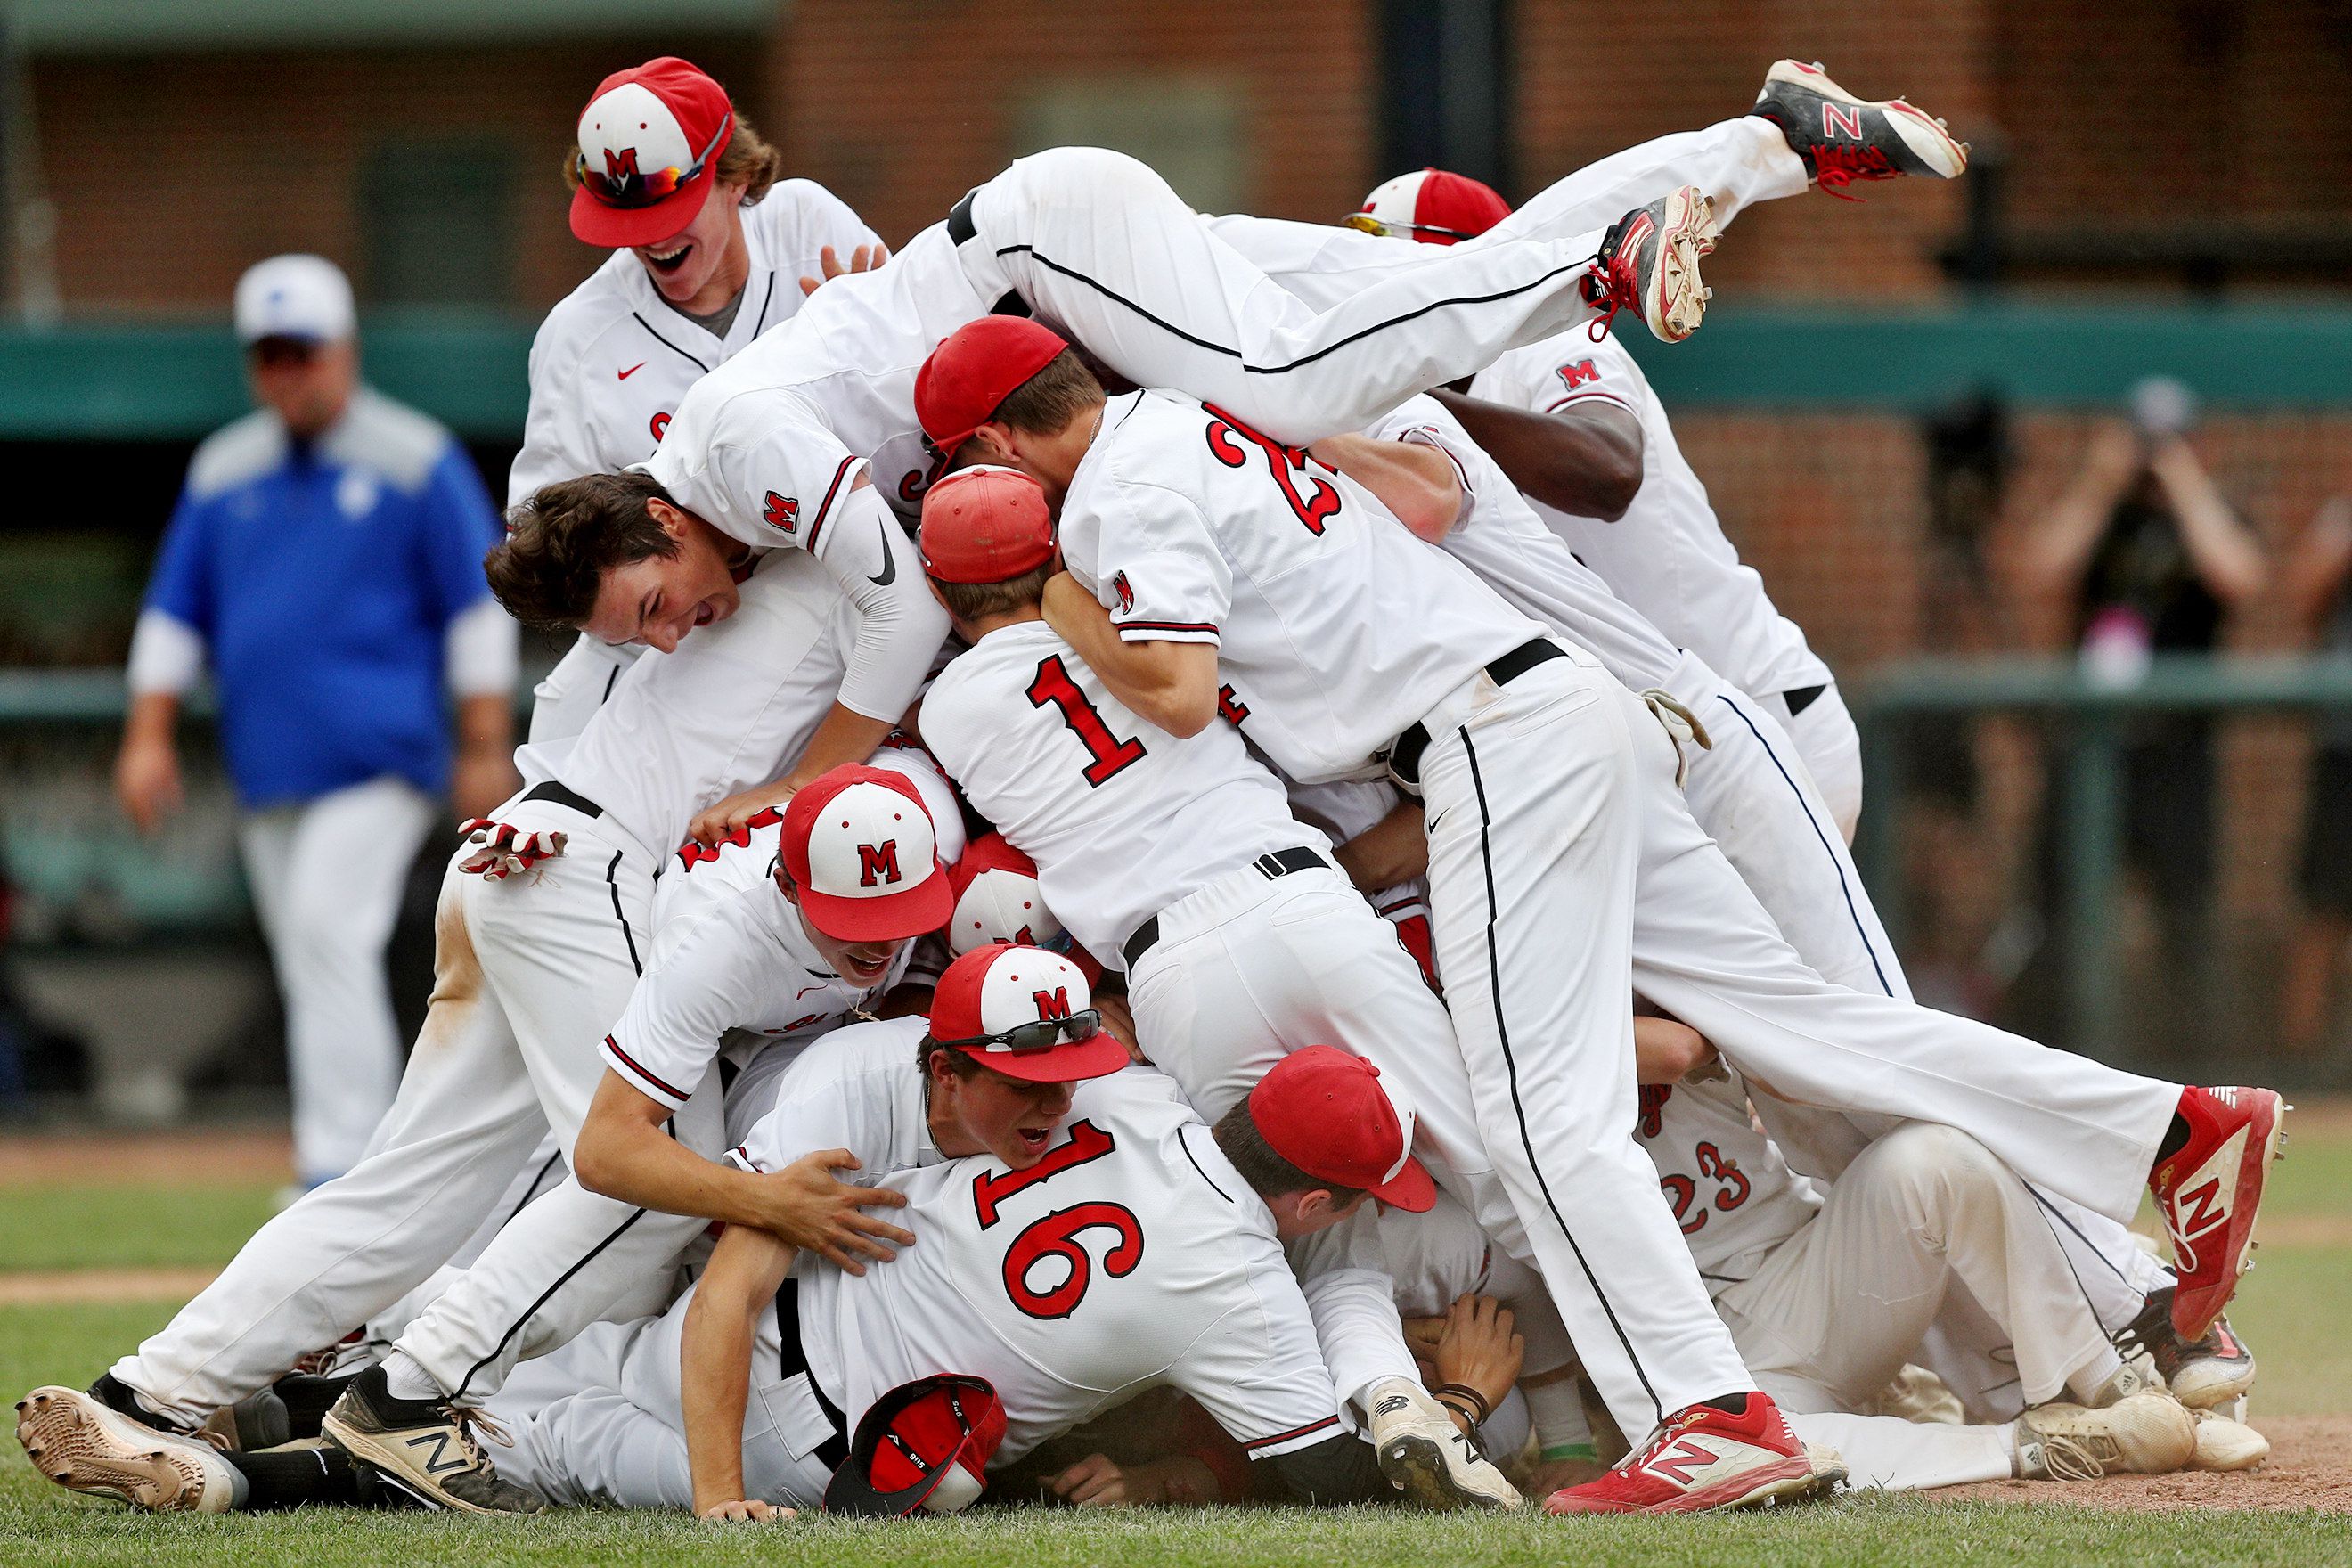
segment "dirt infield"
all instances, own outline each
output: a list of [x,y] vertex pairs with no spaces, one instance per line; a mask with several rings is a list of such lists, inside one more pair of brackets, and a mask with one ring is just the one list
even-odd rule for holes
[[0,1306],[73,1305],[152,1301],[182,1301],[193,1297],[211,1283],[220,1271],[211,1268],[102,1268],[0,1273]]
[[291,1140],[283,1127],[236,1127],[233,1128],[11,1133],[0,1139],[0,1185],[51,1187],[192,1183],[282,1184],[292,1177]]
[[2009,1503],[2058,1503],[2128,1511],[2168,1511],[2190,1509],[2315,1510],[2330,1513],[2352,1514],[2352,1415],[2261,1417],[2257,1388],[2253,1421],[2273,1444],[2272,1455],[2263,1467],[2251,1472],[2115,1478],[2094,1482],[1999,1482],[1945,1489],[1926,1494],[1938,1500],[1973,1500]]

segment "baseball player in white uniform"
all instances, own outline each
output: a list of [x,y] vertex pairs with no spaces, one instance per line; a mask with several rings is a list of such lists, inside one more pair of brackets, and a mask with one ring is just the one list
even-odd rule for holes
[[[182,1431],[270,1382],[309,1352],[333,1342],[423,1282],[468,1238],[551,1125],[569,1145],[604,1068],[594,1047],[625,1008],[643,964],[656,867],[698,810],[776,773],[804,746],[840,686],[854,614],[834,580],[802,552],[766,554],[740,586],[737,612],[675,657],[635,665],[574,743],[548,752],[526,746],[517,759],[530,785],[451,860],[437,919],[436,995],[377,1149],[349,1175],[315,1190],[258,1231],[218,1279],[97,1385],[94,1399],[142,1421]],[[657,1244],[643,1258],[629,1206],[613,1205],[611,1219],[567,1257],[548,1258],[545,1283],[598,1287],[549,1292],[533,1321],[592,1321],[614,1289],[665,1264],[676,1248]],[[473,1344],[453,1338],[434,1359],[456,1386],[478,1360],[513,1352],[499,1321]],[[715,1153],[721,1145],[715,1094],[709,1113],[689,1108],[674,1124],[680,1141]],[[593,1248],[595,1268],[572,1268]],[[354,1236],[383,1238],[354,1250]]]
[[[532,342],[524,443],[510,469],[508,505],[519,506],[544,485],[587,473],[614,472],[651,456],[690,384],[801,308],[803,278],[823,278],[829,259],[877,260],[885,249],[877,236],[831,192],[809,180],[779,178],[782,157],[742,121],[719,83],[688,62],[667,56],[606,78],[579,117],[570,220],[574,237],[614,252],[546,316]],[[576,734],[639,647],[583,638],[536,690],[530,739],[541,743]],[[677,174],[666,193],[651,187],[661,170]]]
[[[1419,780],[1431,820],[1432,904],[1439,963],[1474,1083],[1488,1095],[1488,1155],[1517,1127],[1523,1148],[1606,1150],[1610,1137],[1562,1105],[1537,1139],[1525,1106],[1568,1094],[1557,1078],[1594,1041],[1621,1037],[1630,1074],[1630,1025],[1572,974],[1558,994],[1557,944],[1517,922],[1553,900],[1545,931],[1627,929],[1627,989],[1638,949],[1641,990],[1687,1020],[1707,1013],[1721,1045],[1793,1099],[1975,1126],[2040,1180],[2114,1214],[2130,1212],[2143,1178],[2173,1200],[2186,1168],[2210,1196],[2255,1190],[2274,1138],[2277,1100],[2264,1091],[2192,1091],[2109,1071],[1963,1020],[1826,985],[1799,962],[1671,789],[1675,751],[1657,727],[1601,718],[1637,701],[1514,615],[1473,578],[1433,569],[1374,499],[1344,476],[1200,406],[1145,393],[1098,405],[1045,384],[1029,395],[1053,413],[999,420],[1034,351],[1001,357],[994,384],[950,341],[926,376],[957,392],[924,412],[943,451],[984,427],[984,450],[1024,468],[1062,500],[1065,561],[1097,597],[1046,590],[1046,616],[1129,705],[1176,733],[1194,733],[1215,716],[1221,680],[1247,735],[1297,777],[1364,772],[1382,752],[1401,777]],[[1688,1353],[1636,1358],[1623,1337],[1613,1366],[1595,1378],[1615,1406],[1661,1418],[1683,1406],[1658,1398],[1656,1381],[1737,1377],[1736,1361],[1704,1371]],[[1539,1164],[1521,1160],[1517,1208],[1549,1207],[1560,1258],[1544,1258],[1554,1289],[1579,1263]],[[2182,1332],[2200,1331],[2225,1299],[2239,1261],[2208,1246],[2203,1292]],[[2200,1198],[2172,1216],[2227,1244],[2252,1216],[2204,1208]],[[1548,721],[1600,727],[1519,759]],[[1595,768],[1614,749],[1622,777],[1551,778],[1546,770]],[[1643,1306],[1664,1310],[1675,1275],[1661,1259]],[[1487,675],[1446,696],[1438,687],[1484,658]],[[1626,801],[1620,826],[1590,816],[1592,799]],[[1956,1059],[1983,1064],[1958,1093],[1948,1074]],[[1589,1294],[1594,1329],[1623,1333]],[[1579,872],[1550,868],[1561,854],[1594,858]],[[1528,832],[1527,857],[1496,844]],[[1554,687],[1602,693],[1564,702]],[[1690,1343],[1710,1337],[1688,1313]],[[1543,1049],[1514,1054],[1511,1034]]]

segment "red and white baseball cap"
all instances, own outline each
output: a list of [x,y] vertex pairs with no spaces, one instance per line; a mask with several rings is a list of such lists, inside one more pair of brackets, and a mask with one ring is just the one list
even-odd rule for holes
[[949,965],[933,994],[929,1033],[937,1044],[962,1051],[993,1070],[1029,1083],[1064,1083],[1107,1076],[1130,1064],[1125,1045],[1100,1026],[1085,975],[1069,958],[1040,948],[997,944],[964,954]]
[[918,1510],[934,1514],[958,1511],[977,1500],[985,1489],[985,1468],[1005,1436],[1008,1415],[992,1384],[980,1377],[949,1373],[922,1378],[892,1390],[875,1402],[858,1422],[849,1454],[830,1479],[822,1500],[827,1512],[874,1517],[902,1517]]
[[584,243],[614,248],[657,244],[681,232],[693,222],[715,178],[718,161],[731,139],[735,121],[727,93],[712,78],[684,59],[666,56],[607,77],[599,86],[577,121],[578,181],[570,213],[571,230]]
[[1248,1098],[1251,1120],[1272,1150],[1309,1175],[1344,1186],[1369,1190],[1378,1201],[1412,1212],[1426,1212],[1435,1202],[1433,1178],[1411,1152],[1416,1117],[1410,1100],[1368,1060],[1330,1046],[1318,1045],[1290,1053],[1263,1078]]
[[780,848],[784,866],[798,888],[800,906],[814,927],[830,936],[850,942],[908,939],[935,931],[946,921],[954,904],[946,870],[938,857],[935,828],[913,783],[900,773],[846,764],[822,775],[793,795],[783,814]]
[[995,831],[973,840],[949,873],[955,903],[944,934],[952,955],[959,956],[986,945],[1013,944],[1054,948],[1065,930],[1044,902],[1034,863]]
[[1011,394],[1068,347],[1066,341],[1030,318],[989,314],[966,324],[944,339],[919,367],[914,391],[915,410],[925,436],[942,457],[950,457]]
[[1014,468],[993,465],[979,465],[950,474],[930,488],[923,501],[918,547],[927,574],[938,581],[959,584],[992,584],[1008,581],[1043,566],[1053,557],[1055,530],[1042,489],[1034,479]]
[[1347,219],[1348,225],[1375,234],[1391,235],[1437,245],[1452,245],[1483,234],[1511,213],[1511,206],[1492,187],[1469,177],[1433,168],[1427,168],[1386,181],[1371,192],[1358,213]]

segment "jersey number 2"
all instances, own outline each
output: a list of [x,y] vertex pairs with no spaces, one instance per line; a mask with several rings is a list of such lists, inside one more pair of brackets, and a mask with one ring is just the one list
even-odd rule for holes
[[[1106,1272],[1114,1279],[1129,1275],[1141,1261],[1145,1238],[1134,1213],[1120,1204],[1095,1200],[1053,1212],[1029,1225],[1013,1238],[1003,1258],[1003,1276],[1009,1300],[1033,1319],[1062,1319],[1072,1315],[1091,1285],[1094,1260],[1076,1238],[1088,1229],[1108,1229],[1115,1238],[1100,1260]],[[1048,1151],[1037,1164],[1023,1171],[984,1174],[973,1179],[975,1212],[983,1231],[999,1223],[999,1205],[1014,1194],[1112,1152],[1112,1137],[1084,1120],[1070,1126],[1068,1140]],[[1034,1266],[1050,1258],[1060,1259],[1066,1271],[1059,1283],[1042,1290],[1033,1289],[1028,1277]]]
[[1066,726],[1087,750],[1091,759],[1082,773],[1090,787],[1097,787],[1148,753],[1139,739],[1117,740],[1091,702],[1069,674],[1059,655],[1044,658],[1025,694],[1034,706],[1042,710],[1049,704],[1058,709]]
[[[1202,406],[1213,417],[1204,433],[1212,455],[1226,468],[1240,468],[1248,461],[1251,448],[1264,457],[1271,475],[1296,516],[1312,534],[1322,535],[1327,520],[1339,511],[1342,500],[1338,489],[1312,470],[1336,475],[1336,471],[1310,458],[1304,448],[1286,446],[1260,433],[1211,404]],[[1303,476],[1310,486],[1303,492],[1297,481]]]

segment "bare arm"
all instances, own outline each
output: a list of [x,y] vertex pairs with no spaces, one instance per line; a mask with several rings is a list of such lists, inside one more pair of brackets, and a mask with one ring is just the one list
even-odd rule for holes
[[2024,598],[2046,605],[2068,601],[2079,584],[2114,508],[2139,474],[2139,440],[2127,425],[2111,420],[2095,433],[2084,468],[2025,540],[2016,557],[2015,574],[2018,590]]
[[722,1235],[688,1306],[681,1341],[680,1386],[696,1515],[762,1520],[773,1512],[766,1503],[744,1498],[742,1436],[756,1324],[790,1270],[794,1248],[757,1228],[731,1225]]
[[1434,447],[1420,443],[1340,435],[1317,442],[1308,449],[1311,456],[1371,491],[1417,537],[1431,544],[1441,542],[1459,519],[1465,494],[1454,460]]
[[1675,1083],[1713,1057],[1713,1047],[1697,1031],[1678,1021],[1656,1016],[1638,1016],[1634,1018],[1637,1082],[1653,1085]]
[[863,1211],[867,1205],[904,1206],[904,1195],[888,1189],[862,1187],[838,1181],[832,1172],[858,1166],[846,1149],[813,1153],[775,1173],[755,1173],[703,1158],[672,1139],[662,1125],[673,1112],[608,1068],[602,1077],[573,1150],[573,1171],[583,1186],[603,1195],[660,1212],[717,1219],[736,1226],[757,1226],[797,1247],[807,1247],[854,1275],[864,1273],[861,1256],[888,1261],[896,1253],[886,1242],[911,1246],[913,1235]]
[[178,809],[184,797],[173,738],[180,700],[175,692],[150,691],[132,697],[114,771],[114,785],[118,800],[138,830],[144,835],[156,832],[165,816]]
[[2296,625],[2306,637],[2315,633],[2342,590],[2347,573],[2352,573],[2352,498],[2337,496],[2324,503],[2288,552],[2282,568],[2282,595]]
[[1048,579],[1043,597],[1044,618],[1125,705],[1170,734],[1184,739],[1197,734],[1215,719],[1218,685],[1217,648],[1213,644],[1160,641],[1123,642],[1107,610],[1066,571]]
[[1624,515],[1643,483],[1645,439],[1639,417],[1614,399],[1587,396],[1552,414],[1524,410],[1440,389],[1431,395],[1451,412],[1522,492],[1561,511],[1612,522]]
[[2227,605],[2239,608],[2263,593],[2268,584],[2268,565],[2260,545],[2238,518],[2189,445],[2178,437],[2168,437],[2156,448],[2149,466],[2169,500],[2191,561],[2208,589]]
[[515,792],[520,782],[513,764],[513,703],[508,693],[485,694],[459,698],[457,706],[457,748],[451,778],[452,803],[461,818],[485,816]]
[[1360,891],[1370,894],[1424,874],[1428,865],[1428,848],[1423,809],[1416,801],[1402,802],[1377,824],[1334,851],[1339,865]]

